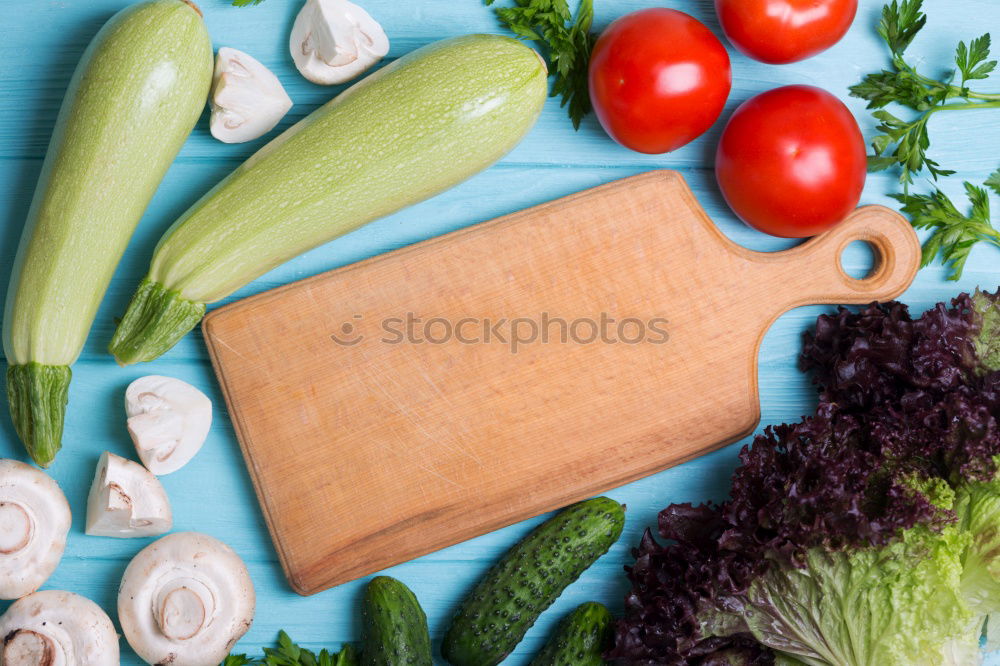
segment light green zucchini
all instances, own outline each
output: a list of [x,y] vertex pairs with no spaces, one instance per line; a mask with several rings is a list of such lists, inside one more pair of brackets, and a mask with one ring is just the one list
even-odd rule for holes
[[546,99],[546,67],[537,53],[514,39],[490,35],[473,35],[441,41],[414,51],[358,83],[270,142],[197,202],[168,230],[156,249],[148,275],[141,284],[111,341],[110,350],[122,364],[155,359],[169,349],[201,320],[207,303],[217,301],[283,262],[362,225],[437,194],[489,166],[514,147],[532,127]]
[[164,175],[204,108],[213,73],[212,46],[199,9],[184,0],[153,0],[128,7],[111,18],[87,48],[70,83],[58,117],[17,252],[4,314],[3,341],[7,364],[8,397],[14,426],[32,458],[40,465],[49,466],[59,449],[72,365],[80,353],[105,290],[139,220]]

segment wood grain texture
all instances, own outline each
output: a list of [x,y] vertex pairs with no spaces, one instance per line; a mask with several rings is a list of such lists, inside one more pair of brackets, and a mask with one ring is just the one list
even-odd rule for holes
[[[218,410],[206,447],[185,469],[162,479],[173,502],[176,530],[201,530],[226,541],[247,561],[259,594],[255,624],[236,649],[258,654],[284,628],[306,647],[317,649],[359,639],[358,605],[363,579],[305,598],[296,595],[284,581],[199,332],[195,332],[156,363],[120,369],[104,350],[162,231],[189,205],[273,135],[242,145],[221,145],[210,136],[206,113],[163,182],[116,274],[74,375],[64,448],[51,471],[68,495],[75,516],[65,559],[46,587],[87,594],[114,615],[116,587],[128,560],[148,542],[87,537],[83,532],[84,505],[94,466],[103,449],[136,458],[124,427],[123,394],[128,382],[147,373],[169,374],[193,383],[210,395]],[[556,100],[550,100],[536,128],[519,148],[499,164],[445,194],[377,222],[289,262],[236,293],[231,301],[569,194],[655,168],[679,169],[720,231],[740,245],[765,252],[786,249],[795,243],[765,236],[745,227],[729,212],[714,183],[712,163],[721,121],[700,139],[668,156],[634,154],[609,140],[591,116],[576,133]],[[85,46],[103,22],[130,0],[5,0],[0,61],[0,289],[4,294],[17,240],[63,91]],[[608,493],[628,506],[626,530],[620,541],[543,615],[505,664],[526,665],[562,616],[584,601],[603,601],[620,614],[627,582],[621,571],[645,528],[656,526],[656,512],[671,502],[724,500],[739,448],[748,439]],[[769,67],[731,51],[735,86],[722,118],[752,95],[778,85],[806,82],[823,87],[847,102],[869,137],[874,126],[861,101],[847,98],[847,86],[887,63],[886,53],[873,30],[882,1],[862,0],[855,25],[841,44],[805,62]],[[199,0],[216,47],[231,46],[248,52],[277,73],[296,105],[275,131],[285,128],[340,91],[307,83],[295,70],[287,51],[287,33],[301,0],[267,0],[256,8],[232,8],[227,0]],[[437,644],[457,603],[478,575],[541,520],[541,516],[436,552],[387,571],[413,588],[428,614],[432,634]],[[762,426],[795,420],[814,409],[815,391],[795,366],[802,335],[828,307],[799,307],[780,317],[764,337],[759,357]],[[390,59],[437,39],[472,32],[503,32],[478,0],[358,0],[384,26],[392,42]],[[961,202],[961,179],[980,183],[997,164],[1000,132],[996,111],[950,117],[941,113],[931,122],[933,158],[958,174],[942,182],[943,190]],[[947,70],[955,43],[992,29],[1000,20],[1000,4],[983,0],[924,0],[931,23],[909,50],[925,72]],[[976,248],[960,283],[946,282],[946,272],[937,266],[922,270],[902,299],[917,312],[975,286],[995,289],[1000,281],[996,250]],[[595,0],[597,30],[625,12],[660,4],[689,12],[720,34],[710,0]],[[862,203],[896,206],[886,195],[897,190],[894,173],[870,174]],[[0,455],[25,459],[5,409],[0,409]],[[855,274],[868,266],[868,254],[852,244],[844,254],[844,269]],[[142,664],[123,642],[123,665]]]
[[[861,208],[830,233],[783,253],[757,253],[735,245],[719,232],[677,172],[655,171],[625,179],[264,293],[213,312],[202,327],[266,519],[289,582],[297,592],[308,595],[628,483],[748,436],[759,420],[756,370],[758,346],[770,323],[789,308],[809,303],[862,303],[893,298],[907,289],[919,267],[920,247],[911,225],[897,213],[881,207]],[[845,275],[839,259],[845,247],[856,239],[871,243],[879,257],[871,275],[861,281]]]

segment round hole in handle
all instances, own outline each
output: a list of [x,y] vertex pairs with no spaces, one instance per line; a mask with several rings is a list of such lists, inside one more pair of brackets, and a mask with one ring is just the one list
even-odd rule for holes
[[[910,285],[919,268],[921,251],[919,240],[910,223],[898,213],[880,206],[865,206],[852,213],[843,223],[788,252],[784,256],[804,272],[802,281],[809,275],[810,287],[804,291],[800,281],[790,280],[787,287],[781,286],[793,303],[822,302],[826,303],[859,304],[896,298]],[[842,258],[847,247],[859,241],[869,244],[874,260],[870,271],[862,280],[848,275]],[[847,257],[847,266],[853,272],[855,267],[864,268],[866,255],[864,246],[853,248]]]
[[[831,231],[834,236],[836,269],[848,289],[857,297],[864,296],[873,300],[883,300],[902,292],[912,280],[919,266],[920,254],[920,244],[908,221],[897,214],[874,207],[862,208],[852,224],[844,225]],[[870,263],[866,276],[858,278],[854,269],[864,267]],[[845,251],[850,247],[850,252],[846,258],[847,264],[845,269]]]
[[840,255],[841,268],[847,276],[854,280],[863,281],[873,276],[876,271],[879,260],[879,254],[877,249],[871,242],[858,239],[847,244],[843,249]]

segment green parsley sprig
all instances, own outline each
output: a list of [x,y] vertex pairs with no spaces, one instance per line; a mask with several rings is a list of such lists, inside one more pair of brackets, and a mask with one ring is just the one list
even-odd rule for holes
[[[574,17],[566,0],[514,0],[514,6],[498,7],[494,10],[500,22],[518,37],[541,45],[550,64],[550,73],[554,78],[551,96],[561,96],[561,105],[568,108],[568,113],[575,128],[579,128],[581,121],[592,109],[588,89],[588,70],[591,52],[597,36],[590,31],[593,19],[593,0],[581,0]],[[496,0],[484,0],[486,5],[493,5]]]
[[988,187],[1000,196],[1000,168],[984,182],[983,188],[968,182],[964,183],[966,194],[971,204],[971,212],[967,215],[960,212],[953,202],[938,187],[932,194],[910,194],[906,193],[890,195],[902,204],[902,211],[909,215],[915,228],[933,230],[923,246],[922,266],[930,265],[940,254],[943,263],[951,267],[950,280],[958,280],[961,276],[972,247],[979,242],[986,242],[1000,248],[1000,233],[991,225],[991,210]]
[[310,651],[300,647],[292,641],[286,632],[280,631],[276,648],[264,648],[264,657],[259,659],[250,659],[245,654],[229,655],[220,666],[360,666],[360,655],[357,649],[349,644],[344,645],[339,653],[332,653],[324,648],[318,655]]
[[244,654],[232,654],[227,656],[220,666],[248,666],[254,662]]
[[[250,6],[254,6],[260,4],[265,0],[232,0],[232,5],[239,7]],[[242,666],[238,664],[227,665],[228,664],[224,666]]]
[[[934,114],[944,111],[962,111],[1000,108],[1000,94],[984,94],[970,89],[969,82],[987,79],[997,66],[997,61],[989,59],[991,39],[989,34],[957,45],[955,56],[955,69],[941,80],[922,75],[905,57],[905,51],[926,24],[927,18],[922,9],[922,0],[894,0],[883,8],[878,32],[890,49],[892,60],[891,68],[866,76],[864,80],[850,89],[853,96],[867,100],[869,109],[877,109],[873,115],[880,123],[877,128],[880,133],[872,142],[874,154],[869,157],[869,170],[878,171],[900,167],[900,180],[906,194],[915,175],[926,169],[934,179],[953,174],[926,155],[931,142],[927,123]],[[893,103],[917,111],[918,115],[912,120],[905,120],[883,109]]]

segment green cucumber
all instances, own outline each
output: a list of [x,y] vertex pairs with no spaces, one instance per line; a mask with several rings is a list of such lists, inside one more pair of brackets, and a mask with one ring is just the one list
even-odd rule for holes
[[431,645],[426,616],[413,592],[403,582],[387,576],[379,576],[372,579],[365,588],[362,608],[363,624],[363,636],[361,660],[365,666],[432,666]]
[[538,53],[514,39],[493,35],[472,35],[437,42],[414,51],[358,83],[268,143],[185,212],[166,233],[156,248],[148,275],[140,285],[109,346],[121,364],[153,360],[173,346],[202,319],[207,304],[218,301],[279,264],[362,225],[440,193],[491,165],[515,146],[533,126],[547,97],[547,71]]
[[561,622],[553,635],[535,658],[530,662],[530,666],[603,666],[608,663],[603,657],[603,653],[609,646],[613,619],[611,614],[602,603],[588,602],[579,606]]
[[167,170],[204,109],[213,73],[212,46],[199,9],[184,0],[154,0],[127,7],[109,20],[86,49],[70,83],[54,129],[17,252],[4,315],[3,342],[7,363],[7,388],[13,424],[32,458],[41,466],[50,465],[60,447],[72,363],[78,358],[105,290],[139,220]]
[[493,666],[500,663],[516,646],[543,611],[553,603],[567,586],[573,582],[619,539],[624,525],[624,507],[604,496],[570,506],[539,526],[507,553],[470,592],[460,606],[445,637],[442,652],[447,661],[456,666]]

